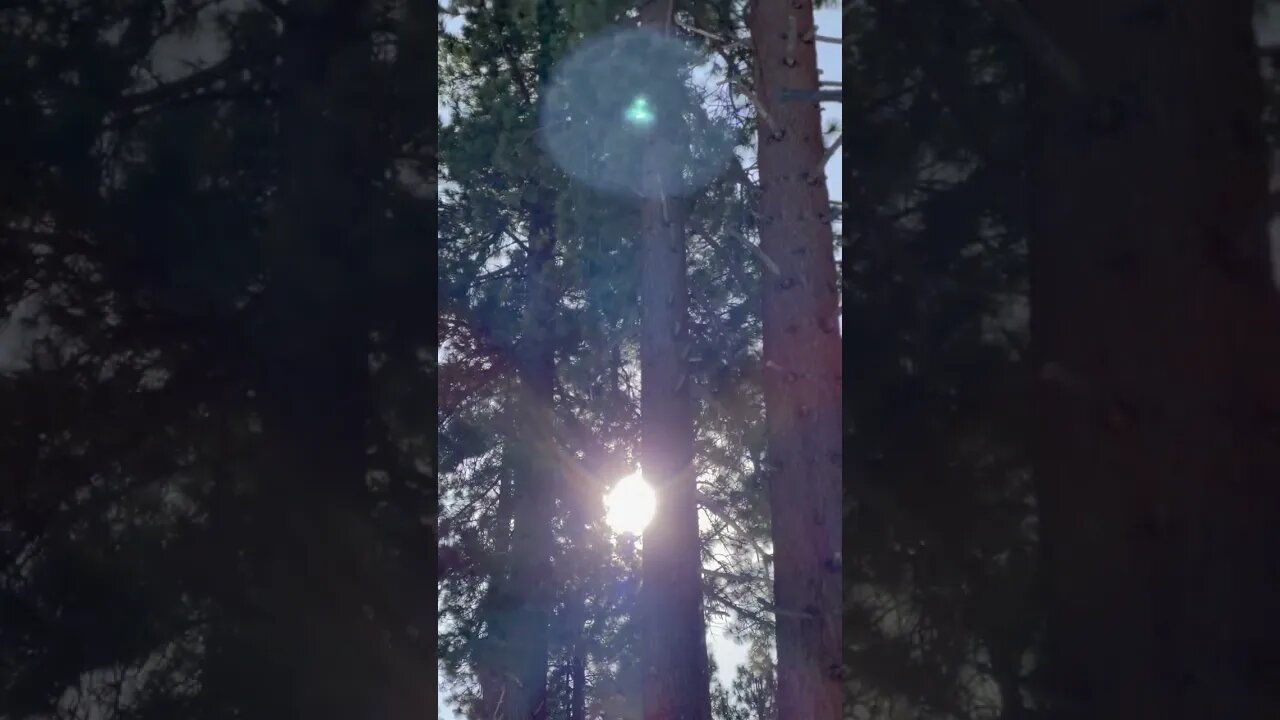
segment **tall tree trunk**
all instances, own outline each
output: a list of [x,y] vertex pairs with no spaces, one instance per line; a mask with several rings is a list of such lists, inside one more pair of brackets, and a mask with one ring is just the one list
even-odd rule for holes
[[365,3],[308,0],[289,4],[283,32],[279,79],[280,182],[265,251],[270,274],[258,343],[264,348],[258,379],[270,456],[261,476],[272,508],[262,544],[250,552],[265,559],[263,600],[274,617],[267,653],[281,663],[267,669],[272,700],[264,702],[267,717],[388,718],[427,713],[433,701],[417,673],[430,669],[409,667],[392,649],[402,628],[390,621],[397,583],[379,571],[378,538],[372,527],[370,501],[366,488],[366,427],[372,406],[368,365],[369,297],[367,262],[372,193],[390,156],[379,128],[379,105],[359,96],[369,90],[372,57]]
[[835,720],[841,716],[842,590],[839,562],[841,510],[842,377],[834,246],[824,169],[820,109],[816,102],[786,102],[782,95],[789,90],[816,90],[818,83],[812,0],[753,2],[749,21],[756,54],[757,91],[768,117],[759,118],[758,142],[761,191],[760,227],[762,251],[775,262],[779,272],[763,275],[764,380],[774,555],[778,692],[779,720]]
[[544,198],[544,202],[529,205],[524,210],[530,219],[529,246],[525,272],[528,290],[519,349],[521,385],[519,400],[521,422],[512,441],[519,456],[518,473],[514,483],[514,519],[508,581],[501,590],[497,610],[496,635],[507,663],[500,694],[499,718],[503,720],[544,720],[548,715],[547,690],[549,631],[553,593],[550,561],[553,548],[551,529],[557,468],[554,440],[550,432],[554,381],[554,349],[550,332],[556,302],[551,276],[555,239],[551,219],[546,209],[553,204]]
[[[588,551],[586,545],[586,528],[593,518],[592,506],[599,502],[592,496],[599,486],[598,481],[604,471],[607,455],[604,446],[588,435],[584,439],[588,442],[580,470],[571,464],[566,469],[562,496],[568,509],[567,530],[573,557],[582,558]],[[585,569],[580,562],[570,562],[569,566],[574,585],[570,588],[566,606],[567,624],[573,634],[570,650],[569,667],[571,688],[569,720],[586,720],[586,667],[588,659],[586,590]]]
[[[551,618],[554,595],[551,573],[551,557],[554,547],[551,529],[559,467],[552,427],[555,374],[555,349],[551,329],[559,300],[552,276],[555,245],[555,191],[537,185],[536,177],[525,180],[534,191],[534,199],[521,203],[520,210],[528,224],[528,249],[525,268],[527,295],[517,352],[520,378],[517,413],[521,421],[510,441],[520,458],[513,488],[513,524],[508,578],[498,591],[494,638],[506,663],[495,703],[499,720],[545,720],[549,712],[547,684]],[[537,0],[535,17],[539,29],[536,69],[539,88],[548,82],[554,58],[550,44],[557,11],[553,0]]]
[[[687,377],[688,295],[686,272],[685,203],[676,196],[647,198],[642,209],[641,264],[641,463],[646,480],[653,486],[656,497],[655,515],[643,534],[641,609],[644,631],[643,662],[643,713],[645,720],[708,720],[710,713],[709,679],[702,601],[701,567],[694,468],[694,424]],[[657,113],[646,181],[670,173],[674,154],[669,124],[675,113]],[[668,34],[672,4],[666,0],[653,0],[640,6],[640,26],[655,33]]]
[[1060,0],[1032,3],[1042,27],[1081,68],[1089,95],[1072,94],[1053,74],[1034,72],[1030,84],[1033,347],[1041,381],[1036,400],[1040,418],[1035,460],[1049,605],[1048,669],[1056,718],[1271,718],[1280,716],[1280,580],[1274,548],[1280,547],[1280,305],[1268,275],[1266,244],[1267,151],[1260,125],[1264,97],[1252,31],[1254,3],[1249,0],[1197,0],[1163,5],[1134,0]]
[[[514,494],[514,480],[511,468],[503,466],[500,481],[494,540],[494,551],[499,559],[493,565],[480,610],[481,617],[490,631],[483,637],[478,639],[474,659],[480,692],[479,716],[485,718],[495,718],[505,690],[503,680],[505,669],[501,660],[504,650],[500,646],[494,630],[501,621],[498,612],[510,566],[511,543]],[[503,448],[503,453],[511,453],[511,442],[507,441]]]
[[574,645],[571,663],[571,679],[572,685],[571,692],[570,715],[569,720],[586,720],[586,663],[587,659],[584,646],[581,640],[581,634],[579,634],[579,641]]

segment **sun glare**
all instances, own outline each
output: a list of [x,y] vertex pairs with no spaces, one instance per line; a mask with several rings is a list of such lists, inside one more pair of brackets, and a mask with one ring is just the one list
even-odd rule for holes
[[654,513],[656,500],[652,489],[643,479],[638,471],[619,480],[604,498],[607,523],[616,534],[630,534],[639,536],[650,521]]

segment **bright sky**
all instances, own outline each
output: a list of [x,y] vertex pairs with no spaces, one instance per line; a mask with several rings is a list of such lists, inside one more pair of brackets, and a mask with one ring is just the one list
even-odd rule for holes
[[[720,681],[728,688],[738,667],[747,660],[747,646],[738,644],[715,628],[709,628],[709,649],[717,660]],[[825,81],[841,81],[843,66],[841,55],[841,46],[833,43],[818,43],[818,63],[822,72],[821,79]],[[838,7],[815,12],[817,34],[832,37],[840,37],[842,33],[842,17]],[[843,152],[837,152],[827,166],[827,182],[831,200],[836,201],[842,200],[842,162]],[[841,121],[840,104],[825,102],[822,106],[823,124]],[[439,697],[439,717],[443,720],[465,720],[449,708],[442,688]],[[456,18],[445,26],[452,32],[456,32],[461,23]]]

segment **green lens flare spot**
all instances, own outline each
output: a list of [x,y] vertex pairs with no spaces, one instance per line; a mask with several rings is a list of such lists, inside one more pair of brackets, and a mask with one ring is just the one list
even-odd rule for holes
[[633,125],[640,127],[650,127],[654,122],[655,118],[655,114],[647,99],[643,95],[635,98],[625,111],[625,117],[627,121]]

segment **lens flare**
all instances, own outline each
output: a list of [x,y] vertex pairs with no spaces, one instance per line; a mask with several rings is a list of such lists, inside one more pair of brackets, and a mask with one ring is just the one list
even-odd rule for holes
[[644,96],[639,96],[629,105],[625,113],[626,120],[633,125],[646,128],[652,126],[655,119],[655,115],[653,109],[649,106],[648,101]]
[[[554,68],[540,105],[539,141],[556,164],[580,182],[613,194],[650,197],[687,195],[702,189],[719,175],[733,158],[735,139],[731,124],[704,106],[704,98],[715,95],[723,85],[712,80],[707,56],[684,41],[641,29],[612,30],[585,42]],[[654,153],[655,133],[659,129],[667,151]]]

